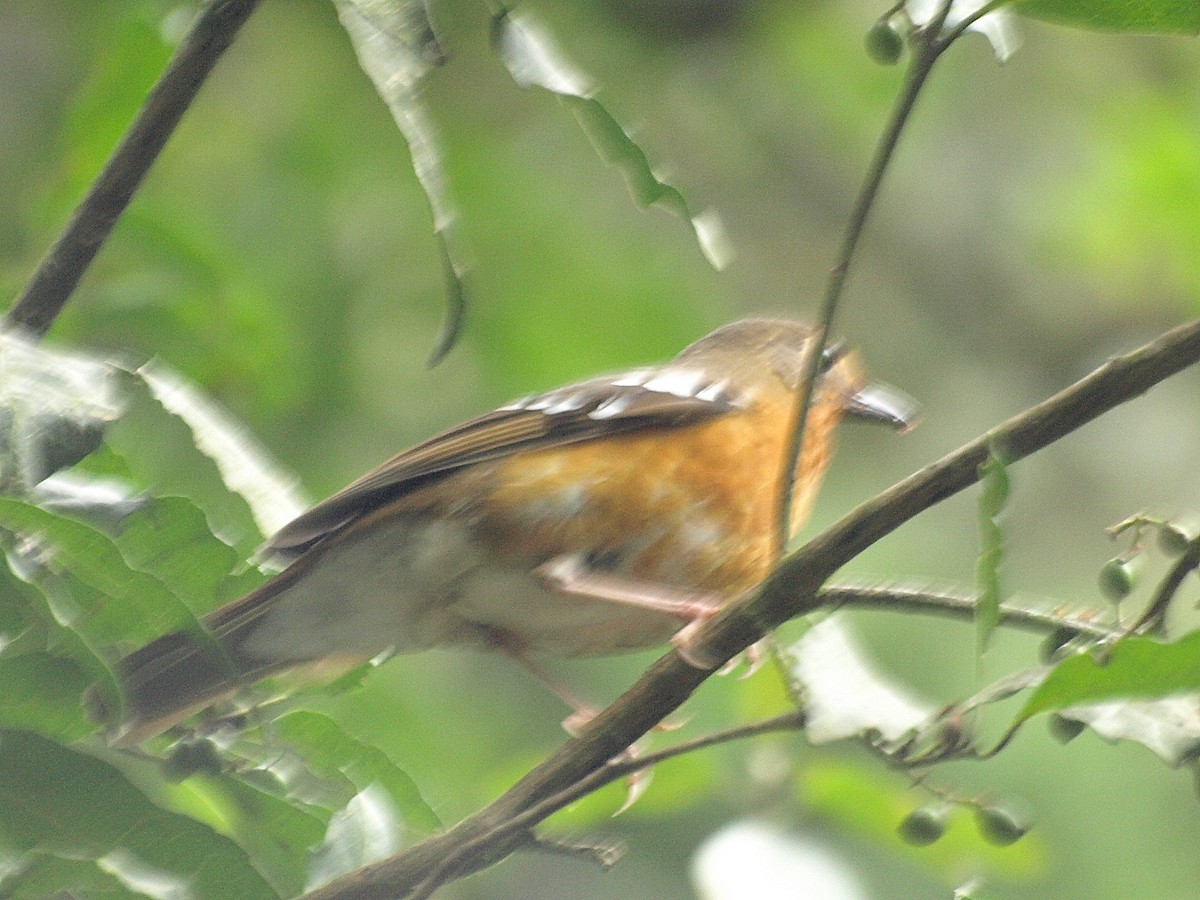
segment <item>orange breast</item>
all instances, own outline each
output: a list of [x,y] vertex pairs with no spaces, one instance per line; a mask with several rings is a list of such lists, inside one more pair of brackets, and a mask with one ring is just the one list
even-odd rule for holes
[[[515,456],[501,463],[484,504],[484,530],[501,554],[527,557],[532,563],[561,555],[578,555],[607,570],[683,589],[731,596],[755,586],[767,573],[771,564],[779,481],[792,397],[786,395],[776,407],[751,414],[736,413],[680,429],[660,428]],[[796,487],[792,518],[793,532],[805,519],[830,454],[829,440],[840,413],[840,403],[822,402],[812,409]]]

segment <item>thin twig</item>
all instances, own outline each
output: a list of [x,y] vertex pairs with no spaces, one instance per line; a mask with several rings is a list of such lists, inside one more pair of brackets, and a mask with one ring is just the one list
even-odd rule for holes
[[[1110,360],[1071,387],[1015,417],[864,504],[786,558],[756,593],[723,609],[696,632],[692,646],[702,658],[716,660],[715,669],[787,619],[808,613],[819,606],[818,590],[829,575],[878,540],[920,513],[978,481],[979,468],[994,440],[1001,440],[1009,451],[1012,464],[1058,440],[1200,360],[1200,324],[1200,319],[1176,328],[1130,354]],[[382,861],[350,873],[305,896],[310,900],[409,896],[445,859],[470,843],[476,849],[454,866],[454,878],[503,859],[522,843],[521,833],[509,833],[507,823],[520,815],[524,833],[541,819],[542,802],[586,779],[603,779],[605,765],[683,703],[713,672],[697,670],[673,650],[652,664],[642,678],[589,724],[489,806],[450,829]],[[480,840],[499,828],[498,836]]]
[[1183,555],[1178,558],[1160,584],[1151,602],[1133,624],[1124,633],[1130,635],[1144,631],[1151,631],[1160,626],[1165,617],[1170,604],[1186,577],[1200,565],[1200,540],[1192,540]]
[[[610,783],[679,756],[717,745],[773,732],[798,730],[805,726],[806,716],[797,710],[755,723],[730,728],[683,742],[656,752],[635,757],[625,756],[610,763],[516,816],[457,848],[441,860],[437,866],[410,895],[410,900],[422,900],[447,881],[464,862],[491,842],[519,834],[528,834],[531,827],[570,804]],[[525,837],[526,845],[536,842],[536,837]]]
[[[939,615],[968,622],[975,616],[976,597],[969,594],[926,588],[917,588],[837,585],[823,588],[817,598],[821,608],[853,607]],[[1061,627],[1098,640],[1112,639],[1122,633],[1118,627],[1097,622],[1086,613],[1066,613],[1055,610],[1050,611],[1015,605],[1011,602],[1000,606],[1000,620],[1002,624],[1038,633],[1049,633]]]
[[950,2],[945,0],[944,6],[927,28],[914,32],[911,44],[914,50],[902,86],[874,152],[845,229],[834,265],[830,272],[818,321],[812,342],[813,348],[806,358],[791,431],[783,460],[775,542],[776,560],[782,557],[789,539],[796,466],[801,456],[808,415],[815,391],[824,348],[827,344],[837,307],[844,290],[853,258],[888,167],[894,157],[900,136],[909,119],[921,90],[941,53],[950,45],[936,37],[949,10]]
[[203,82],[261,0],[213,0],[202,11],[139,110],[132,123],[58,237],[41,261],[18,299],[5,316],[5,327],[20,326],[36,336],[43,336],[64,307],[181,118],[193,101]]

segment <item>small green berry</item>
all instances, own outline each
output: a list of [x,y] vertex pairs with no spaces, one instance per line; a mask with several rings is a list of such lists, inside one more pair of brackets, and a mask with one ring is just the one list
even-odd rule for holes
[[975,812],[976,823],[982,837],[988,842],[998,846],[1009,846],[1028,834],[1029,826],[1019,821],[1016,815],[1003,807],[996,805],[986,805],[977,808]]
[[936,806],[924,806],[911,811],[901,822],[897,830],[902,840],[914,846],[928,846],[941,838],[946,830],[946,814],[943,808]]
[[866,33],[864,41],[867,52],[870,58],[877,63],[883,65],[894,65],[899,61],[903,48],[903,38],[894,25],[888,20],[877,20]]
[[1100,591],[1110,602],[1119,603],[1132,591],[1136,583],[1137,567],[1132,559],[1124,559],[1119,557],[1107,561],[1100,571],[1098,582]]

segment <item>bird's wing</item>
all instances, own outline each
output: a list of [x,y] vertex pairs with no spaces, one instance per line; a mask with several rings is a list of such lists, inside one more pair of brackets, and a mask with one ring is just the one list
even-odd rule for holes
[[674,366],[632,371],[615,377],[594,379],[519,400],[460,425],[406,450],[295,519],[274,535],[264,548],[267,553],[293,557],[348,523],[433,478],[476,463],[502,458],[523,451],[552,447],[649,427],[678,427],[721,415],[744,406],[746,401],[726,380],[713,379],[698,369]]

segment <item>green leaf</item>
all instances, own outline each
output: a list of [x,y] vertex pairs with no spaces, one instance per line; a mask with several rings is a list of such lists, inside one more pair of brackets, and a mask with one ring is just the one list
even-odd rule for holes
[[330,815],[325,811],[263,789],[241,774],[228,773],[214,777],[192,778],[181,783],[167,786],[166,795],[172,807],[233,837],[249,854],[257,869],[265,875],[281,896],[296,896],[304,890],[304,874],[310,849],[322,841]]
[[1002,454],[992,447],[988,457],[981,467],[982,489],[978,507],[978,519],[980,538],[980,548],[976,568],[976,577],[978,598],[975,606],[976,652],[980,665],[991,636],[999,622],[1002,594],[999,569],[1003,556],[1003,533],[997,520],[1005,505],[1009,492],[1009,482]]
[[350,37],[360,63],[388,107],[409,148],[415,174],[429,202],[447,284],[447,309],[439,337],[428,364],[437,364],[452,347],[460,333],[465,310],[465,275],[468,267],[457,236],[457,214],[450,196],[435,132],[419,99],[419,83],[432,66],[441,64],[446,59],[433,31],[424,0],[334,0],[340,21]]
[[1104,655],[1083,654],[1071,657],[1058,664],[1029,698],[1015,722],[1019,724],[1040,713],[1086,704],[1119,699],[1147,699],[1200,691],[1200,631],[1194,632],[1171,644],[1163,644],[1148,638],[1135,637],[1125,639],[1104,651]]
[[316,712],[300,710],[282,715],[271,724],[280,741],[292,746],[309,766],[319,774],[347,777],[360,792],[373,784],[379,784],[386,792],[407,824],[422,830],[432,830],[440,827],[440,820],[422,796],[413,780],[380,750],[358,740],[347,733],[333,719]]
[[[78,638],[69,645],[67,654],[87,668],[95,680],[103,682],[101,694],[109,700],[106,708],[119,702],[120,693],[109,661],[109,647],[129,640],[142,642],[170,631],[185,631],[221,659],[222,649],[200,623],[195,613],[158,577],[131,567],[112,538],[87,524],[56,516],[22,501],[0,498],[0,527],[30,546],[27,580],[34,584],[46,602],[40,616],[53,629],[67,629]],[[120,717],[113,707],[112,723]]]
[[89,755],[63,747],[43,737],[23,731],[0,731],[0,848],[9,853],[39,852],[79,858],[100,859],[126,883],[134,883],[139,875],[162,878],[190,889],[192,896],[199,898],[274,898],[278,897],[236,844],[209,828],[187,817],[165,811],[147,799],[117,769]]
[[197,613],[206,613],[222,603],[243,595],[261,584],[265,577],[257,569],[246,567],[237,551],[211,533],[203,512],[190,500],[182,497],[153,498],[143,509],[126,518],[115,542],[127,563],[133,568],[153,574]]
[[95,730],[84,714],[80,698],[93,679],[78,663],[45,653],[31,653],[15,657],[0,656],[0,727],[32,731],[64,741],[82,738]]
[[1200,33],[1200,5],[1194,0],[1017,0],[1012,8],[1021,14],[1065,25],[1094,29],[1115,31],[1190,34]]
[[644,208],[656,205],[681,218],[691,229],[705,258],[718,270],[730,261],[731,253],[719,222],[714,213],[693,214],[681,192],[656,176],[645,153],[607,109],[594,97],[591,81],[562,56],[546,29],[525,10],[518,13],[502,8],[493,19],[491,30],[493,47],[518,85],[526,89],[536,87],[551,92],[572,112],[604,162],[619,169],[625,177],[635,201]]
[[191,431],[184,420],[165,409],[142,379],[131,374],[126,376],[123,391],[130,402],[125,412],[106,432],[105,441],[114,454],[123,459],[131,473],[158,495],[177,495],[186,497],[204,511],[210,530],[235,547],[242,558],[248,558],[261,543],[263,537],[245,500],[227,488],[215,463],[198,449]]
[[[24,559],[13,535],[4,535],[5,566],[0,566],[0,615],[6,629],[0,659],[4,664],[27,655],[47,653],[64,666],[74,665],[84,672],[89,682],[102,681],[109,695],[116,696],[118,689],[114,674],[98,648],[61,622],[55,611],[63,605],[62,594],[66,593],[69,576],[57,575]],[[6,711],[13,717],[1,723],[64,738],[73,730],[71,709],[79,709],[79,692],[68,700],[51,684],[52,697],[41,693],[44,688],[26,684],[15,685],[0,695],[11,697],[14,708]],[[9,672],[15,682],[25,677],[18,666]],[[21,713],[21,696],[26,696],[27,710]],[[69,696],[74,689],[63,687],[63,693]],[[65,699],[68,705],[65,715],[61,705]],[[64,671],[58,673],[65,678],[71,677]]]
[[148,639],[174,629],[201,630],[194,615],[162,581],[150,574],[131,569],[111,537],[88,525],[53,515],[37,507],[12,499],[0,498],[0,527],[34,541],[42,553],[48,556],[49,570],[70,575],[82,589],[74,594],[74,609],[62,604],[55,612],[59,622],[85,635],[93,642],[112,643],[134,637]]
[[0,896],[9,897],[66,898],[102,898],[106,900],[144,900],[146,894],[128,887],[116,874],[103,870],[96,860],[63,858],[49,854],[33,853],[25,855],[7,877],[0,877]]

